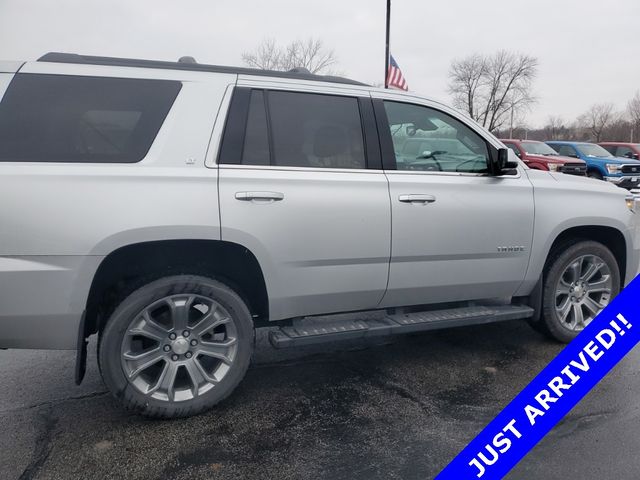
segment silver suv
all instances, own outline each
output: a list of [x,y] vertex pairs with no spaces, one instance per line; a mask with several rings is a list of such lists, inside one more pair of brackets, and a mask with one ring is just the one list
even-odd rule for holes
[[[0,70],[0,348],[77,349],[76,381],[84,376],[87,337],[99,335],[99,364],[105,383],[125,407],[156,417],[186,416],[207,409],[229,395],[245,374],[251,359],[255,328],[271,326],[270,341],[277,348],[525,318],[536,328],[563,342],[573,339],[638,271],[640,243],[637,199],[617,187],[585,178],[528,169],[486,130],[442,104],[416,96],[377,89],[347,79],[317,76],[302,72],[283,73],[185,63],[158,62],[51,53],[34,62],[1,62]],[[330,314],[379,309],[379,315],[334,317]]]

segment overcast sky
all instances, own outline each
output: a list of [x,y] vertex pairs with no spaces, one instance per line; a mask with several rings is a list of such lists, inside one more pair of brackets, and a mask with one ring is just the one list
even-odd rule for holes
[[[383,81],[385,0],[273,0],[226,0],[0,0],[0,59],[30,60],[50,51],[169,60],[174,60],[183,55],[192,55],[201,63],[240,65],[242,52],[252,49],[265,38],[271,37],[282,43],[311,36],[322,39],[335,53],[339,61],[338,69],[352,78],[370,83]],[[621,110],[640,86],[640,0],[542,0],[523,2],[516,0],[449,0],[443,1],[393,0],[391,51],[402,69],[412,91],[450,103],[447,87],[447,73],[452,60],[475,52],[490,54],[501,48],[522,52],[538,57],[540,65],[533,92],[540,100],[528,116],[528,124],[540,126],[549,115],[560,115],[569,121],[597,102],[613,102]]]

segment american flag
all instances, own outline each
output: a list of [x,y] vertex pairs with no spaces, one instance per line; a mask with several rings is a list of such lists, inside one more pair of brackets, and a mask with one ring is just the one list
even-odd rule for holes
[[393,57],[390,55],[388,72],[387,83],[387,88],[394,88],[406,91],[408,90],[408,85],[402,73],[400,68]]

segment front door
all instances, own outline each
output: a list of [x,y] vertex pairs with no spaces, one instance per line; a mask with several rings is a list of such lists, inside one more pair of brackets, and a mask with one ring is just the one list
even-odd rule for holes
[[483,136],[451,114],[436,108],[390,100],[376,100],[376,115],[383,118],[383,138],[386,172],[389,180],[392,211],[392,253],[388,291],[383,300],[383,306],[395,306],[512,296],[524,278],[530,256],[534,218],[533,188],[525,174],[493,177],[488,174],[489,143]]

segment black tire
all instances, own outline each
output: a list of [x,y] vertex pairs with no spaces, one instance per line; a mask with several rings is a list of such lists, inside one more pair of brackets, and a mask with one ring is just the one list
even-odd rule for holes
[[608,269],[611,282],[611,292],[608,301],[612,300],[620,291],[620,273],[618,264],[614,256],[608,248],[602,244],[594,241],[579,240],[572,244],[566,244],[552,252],[548,261],[544,279],[542,320],[537,324],[543,332],[552,338],[567,344],[581,332],[570,328],[561,320],[556,308],[556,291],[562,276],[572,263],[586,256],[595,256],[602,260]]
[[[191,416],[209,409],[229,396],[244,377],[252,357],[254,341],[254,329],[251,314],[239,295],[222,283],[205,277],[188,275],[179,275],[162,278],[147,284],[129,294],[115,309],[100,336],[98,360],[103,380],[111,392],[126,409],[149,417],[164,418],[173,418]],[[187,399],[158,399],[145,394],[128,379],[123,358],[125,337],[131,339],[130,329],[133,321],[138,322],[146,308],[168,298],[180,298],[181,295],[212,300],[230,321],[224,321],[233,328],[235,338],[230,340],[233,344],[233,360],[230,366],[224,366],[224,375],[219,381],[203,384],[210,389],[201,394],[193,381],[192,388],[198,393]],[[160,362],[161,369],[167,368],[175,352],[171,349]],[[172,340],[161,340],[153,350],[160,352]],[[188,351],[179,357],[187,363],[187,354],[195,361],[197,356]],[[187,374],[189,369],[177,365],[177,361],[172,368]],[[219,335],[227,336],[226,324]],[[178,339],[188,340],[182,333]],[[150,325],[158,326],[154,318]],[[185,311],[191,312],[189,305]],[[160,378],[164,378],[164,373],[160,373]],[[213,335],[213,330],[206,334]]]
[[589,170],[587,174],[588,177],[591,178],[599,180],[603,180],[603,176],[602,175],[599,171],[595,170]]

